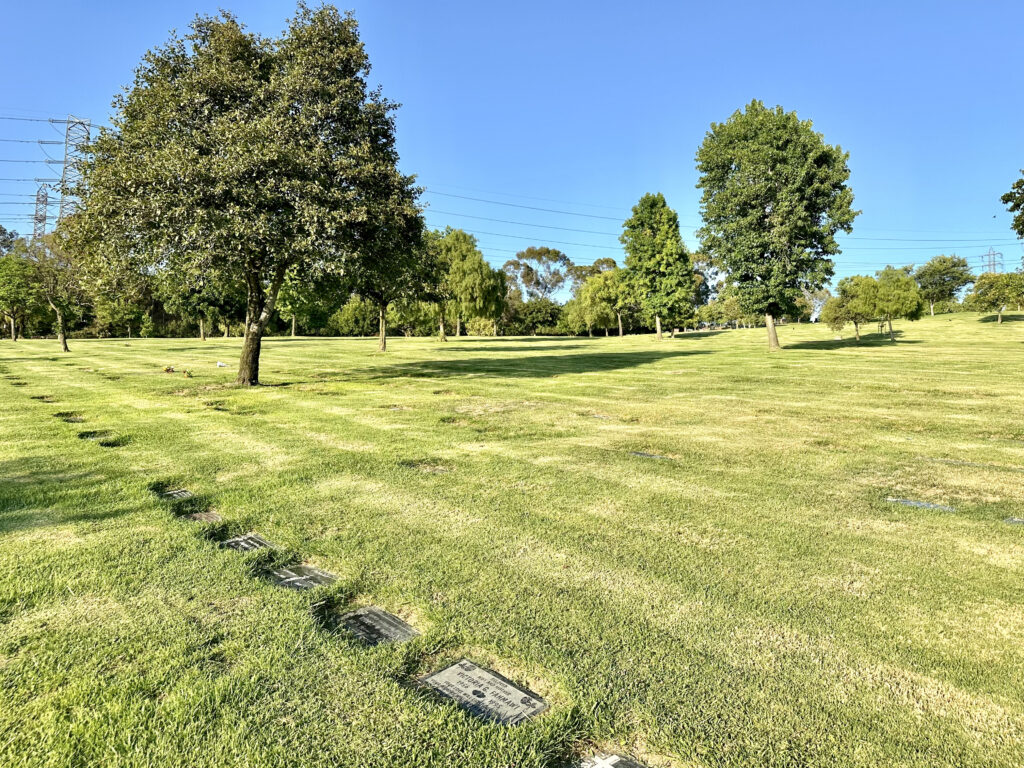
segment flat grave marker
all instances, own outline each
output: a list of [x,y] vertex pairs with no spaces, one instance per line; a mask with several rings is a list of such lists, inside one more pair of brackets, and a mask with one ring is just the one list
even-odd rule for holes
[[210,523],[219,522],[223,519],[216,511],[210,510],[205,510],[185,515],[186,519],[198,522]]
[[334,575],[310,565],[302,564],[272,569],[267,574],[276,585],[287,589],[302,590],[312,589],[318,586],[333,584],[338,578]]
[[108,440],[112,438],[113,436],[111,432],[107,430],[89,430],[78,433],[78,437],[81,439],[97,441]]
[[340,619],[341,625],[350,633],[360,640],[371,646],[383,643],[398,642],[403,642],[412,638],[419,634],[414,628],[396,616],[375,606],[367,606],[345,614]]
[[919,508],[930,509],[952,512],[956,511],[953,507],[949,506],[920,501],[887,497],[885,500],[890,503]]
[[659,460],[670,461],[674,460],[670,457],[646,452],[634,451],[630,451],[631,455],[643,458],[654,459]]
[[164,491],[159,494],[160,498],[173,501],[177,501],[186,500],[192,498],[194,494],[189,489],[182,488],[181,488]]
[[584,759],[580,765],[580,768],[646,768],[643,764],[626,757],[614,754],[599,753]]
[[53,414],[56,419],[57,418],[67,423],[82,423],[86,420],[78,414],[73,412],[60,412]]
[[247,552],[265,548],[274,548],[271,543],[255,533],[247,533],[242,535],[231,538],[221,543],[221,548],[227,548],[242,552]]
[[1013,525],[1024,525],[1024,518],[1013,517],[1009,517],[1004,520],[1005,523]]
[[421,683],[454,701],[474,715],[505,725],[514,725],[544,712],[548,707],[547,703],[533,692],[518,686],[494,671],[481,667],[465,658],[447,667],[422,678]]

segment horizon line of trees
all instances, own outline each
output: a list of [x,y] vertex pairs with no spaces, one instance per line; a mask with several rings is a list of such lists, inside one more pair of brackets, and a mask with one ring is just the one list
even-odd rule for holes
[[[971,282],[970,305],[998,312],[1019,299],[1018,277],[973,275],[959,257],[938,256],[917,270],[892,268],[838,282],[836,298],[828,293],[840,232],[851,233],[856,218],[847,151],[827,143],[810,121],[755,100],[709,129],[695,155],[702,221],[695,253],[684,245],[677,214],[660,193],[642,195],[623,226],[624,267],[607,258],[579,266],[558,249],[531,245],[496,270],[486,263],[473,236],[459,229],[427,230],[414,177],[398,171],[393,103],[367,84],[370,65],[354,16],[327,5],[313,9],[301,2],[279,37],[266,37],[248,30],[230,13],[196,17],[185,36],[174,35],[144,56],[129,87],[114,99],[114,117],[83,150],[79,183],[61,191],[81,204],[41,241],[7,237],[0,265],[0,304],[13,336],[49,326],[66,350],[70,332],[161,334],[197,327],[200,338],[216,330],[243,336],[236,383],[258,385],[261,340],[269,332],[377,331],[379,351],[386,351],[389,328],[410,334],[462,332],[569,333],[653,328],[659,340],[667,327],[764,325],[770,352],[780,349],[776,323],[826,317],[835,324],[879,320],[910,319],[948,304]],[[1002,199],[1016,215],[1013,228],[1024,238],[1024,178]],[[571,297],[562,307],[554,298],[567,287]]]

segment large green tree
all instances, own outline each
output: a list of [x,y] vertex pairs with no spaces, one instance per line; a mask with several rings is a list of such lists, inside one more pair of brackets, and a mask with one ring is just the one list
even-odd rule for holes
[[974,277],[966,260],[961,257],[940,255],[933,258],[916,270],[914,276],[920,288],[923,298],[929,302],[930,312],[934,317],[935,302],[951,301],[960,290],[973,282]]
[[835,236],[839,231],[850,232],[857,212],[852,209],[853,195],[849,185],[848,153],[826,143],[809,120],[800,120],[795,112],[766,108],[761,101],[753,101],[742,111],[735,112],[725,123],[713,123],[696,155],[704,227],[699,231],[704,251],[730,274],[745,312],[764,315],[770,351],[780,349],[774,319],[794,312],[803,292],[820,289],[834,272],[831,257],[841,252]]
[[878,317],[878,283],[873,277],[864,275],[854,275],[840,280],[837,286],[838,300],[842,303],[847,318],[854,324],[856,341],[860,341],[860,326],[873,320]]
[[550,299],[565,283],[571,277],[574,264],[563,252],[553,248],[531,246],[516,254],[516,258],[506,262],[502,267],[509,278],[519,284],[528,298],[533,299],[539,298]]
[[922,316],[924,309],[924,299],[917,284],[908,268],[899,269],[888,266],[877,273],[876,316],[887,323],[890,340],[895,341],[892,320],[898,318],[917,320]]
[[82,208],[71,231],[72,245],[102,263],[128,262],[138,271],[174,270],[182,274],[204,273],[213,268],[247,286],[247,325],[236,382],[245,385],[258,384],[261,341],[287,273],[303,275],[316,271],[348,275],[357,271],[380,295],[388,294],[387,281],[398,281],[409,264],[419,216],[413,179],[397,171],[392,104],[365,83],[370,68],[354,18],[328,6],[312,9],[300,4],[283,35],[272,40],[248,31],[230,14],[197,18],[184,38],[175,37],[145,55],[131,86],[115,100],[112,124],[90,146],[83,168]]
[[624,222],[624,230],[620,238],[626,252],[626,264],[633,282],[637,299],[642,309],[654,318],[657,338],[662,339],[662,320],[684,321],[692,317],[695,289],[694,272],[690,256],[683,242],[676,212],[669,207],[662,193],[644,195],[633,208],[631,217]]
[[984,311],[995,311],[997,315],[997,323],[1002,324],[1005,307],[1012,304],[1020,304],[1024,299],[1024,275],[1017,273],[985,273],[977,277],[969,303],[971,307]]
[[9,326],[11,340],[16,342],[27,316],[38,299],[38,291],[29,254],[30,244],[23,239],[17,239],[7,252],[0,256],[0,311]]

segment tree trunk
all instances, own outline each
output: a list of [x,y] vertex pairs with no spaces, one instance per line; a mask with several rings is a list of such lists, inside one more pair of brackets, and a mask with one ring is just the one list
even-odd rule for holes
[[455,332],[455,336],[458,337],[461,335],[461,316],[457,314]]
[[15,318],[12,316],[10,316],[10,333],[12,342],[17,342],[17,334]]
[[1004,308],[1000,307],[997,314],[997,324],[1001,324],[1003,321],[1002,314],[1003,316],[1003,309]]
[[661,317],[656,315],[655,317],[656,325],[656,336],[659,341],[663,338],[662,334]]
[[622,337],[624,334],[623,328],[622,317],[621,312],[616,312],[617,316],[619,336]]
[[445,316],[442,308],[439,313],[439,341],[446,342],[447,338],[445,328]]
[[492,321],[493,325],[493,333],[494,337],[498,337],[498,324],[496,319]]
[[386,304],[381,304],[379,310],[379,339],[378,352],[385,352],[387,347],[387,333]]
[[259,370],[262,335],[266,325],[273,313],[280,288],[284,278],[285,268],[283,265],[277,268],[268,291],[265,290],[258,273],[252,272],[246,276],[248,290],[245,335],[239,362],[239,368],[235,383],[242,386],[259,386]]
[[678,331],[678,328],[674,327],[673,328],[671,332],[671,338],[675,339]]
[[55,313],[56,319],[57,336],[61,347],[62,352],[70,352],[66,339],[66,327],[64,315],[62,311],[48,298],[48,302]]
[[130,339],[132,338],[132,331],[130,323],[129,323],[127,327],[127,338]]
[[935,314],[934,309],[934,301],[929,301],[930,307],[930,313],[933,318]]
[[297,334],[296,331],[296,316],[293,314],[291,318],[291,338],[295,338]]
[[891,317],[887,317],[888,329],[888,333],[891,341],[894,342],[895,340],[892,325],[892,321]]
[[606,337],[608,337],[610,336],[610,332],[609,328],[606,327],[605,329],[606,331]]
[[853,322],[855,329],[855,335],[856,339],[858,342],[861,340],[859,328],[859,322],[855,321]]
[[205,341],[206,339],[205,322],[204,318],[200,316],[199,319],[200,341]]
[[778,339],[774,317],[769,313],[765,313],[765,319],[768,336],[768,341],[769,351],[772,352],[779,351],[781,348]]
[[230,326],[228,322],[224,322],[224,332],[223,336],[226,340],[229,336]]

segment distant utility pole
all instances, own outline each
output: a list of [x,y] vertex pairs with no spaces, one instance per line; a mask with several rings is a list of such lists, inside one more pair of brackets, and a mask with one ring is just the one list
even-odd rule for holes
[[33,239],[37,240],[45,235],[46,231],[48,212],[48,193],[45,185],[40,185],[37,191],[35,199],[35,210],[33,220]]
[[70,189],[80,186],[82,178],[78,163],[84,158],[82,147],[89,142],[90,134],[90,120],[69,115],[66,121],[64,162],[61,180],[61,193],[58,220],[62,219],[67,215],[74,213],[78,206],[78,197],[68,193]]

